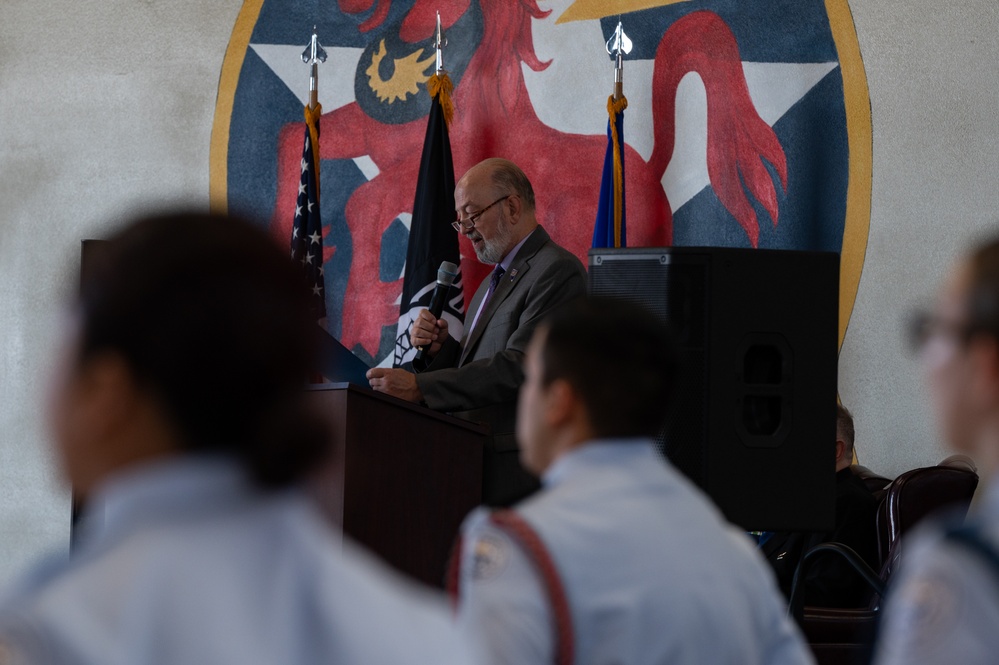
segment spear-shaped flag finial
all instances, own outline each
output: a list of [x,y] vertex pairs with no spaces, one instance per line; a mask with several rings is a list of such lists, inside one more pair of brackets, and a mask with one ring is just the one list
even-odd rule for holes
[[443,48],[447,46],[447,40],[442,28],[439,10],[436,14],[436,28],[434,44],[436,52],[436,73],[439,75],[445,71],[443,64],[443,59],[442,54]]
[[617,100],[623,96],[623,56],[631,52],[633,45],[631,40],[624,32],[620,18],[614,32],[610,38],[606,43],[606,50],[609,55],[614,56],[616,60],[615,69],[615,84],[614,99]]
[[318,38],[315,25],[310,43],[302,53],[302,61],[312,66],[310,78],[310,108],[315,108],[318,103],[318,63],[326,61],[327,56],[326,52],[320,44]]

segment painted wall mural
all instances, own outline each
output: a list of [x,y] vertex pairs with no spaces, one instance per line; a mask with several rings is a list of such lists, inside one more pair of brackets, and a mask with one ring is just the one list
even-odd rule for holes
[[[722,246],[839,251],[842,257],[840,339],[846,330],[862,268],[870,216],[871,136],[869,93],[847,0],[400,0],[246,0],[234,27],[221,75],[211,150],[212,206],[261,220],[284,242],[289,240],[298,189],[309,69],[299,58],[315,26],[329,57],[320,67],[319,99],[323,108],[320,148],[324,261],[330,329],[347,346],[372,363],[392,358],[410,217],[430,101],[425,84],[435,65],[433,38],[438,10],[448,39],[443,61],[454,83],[455,115],[449,131],[457,176],[486,156],[503,156],[520,164],[537,191],[539,220],[558,242],[585,259],[590,245],[606,144],[607,98],[613,87],[613,62],[603,48],[620,19],[635,48],[624,58],[628,246]],[[469,295],[487,271],[462,238],[462,270]]]

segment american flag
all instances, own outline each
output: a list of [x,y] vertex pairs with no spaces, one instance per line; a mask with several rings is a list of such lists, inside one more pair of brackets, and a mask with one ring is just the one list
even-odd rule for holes
[[320,125],[319,120],[322,110],[321,105],[316,104],[315,108],[305,107],[306,126],[301,165],[301,175],[293,225],[291,244],[291,257],[302,264],[309,287],[312,291],[312,306],[317,320],[324,319],[326,315],[325,291],[323,257],[323,239],[319,200],[319,166],[318,153],[314,148],[318,144]]

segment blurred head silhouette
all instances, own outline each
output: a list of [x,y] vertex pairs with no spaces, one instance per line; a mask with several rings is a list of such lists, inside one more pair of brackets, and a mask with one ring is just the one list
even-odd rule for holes
[[956,263],[940,290],[933,309],[914,320],[914,340],[920,349],[932,402],[942,434],[952,450],[972,455],[989,474],[999,469],[999,381],[999,238],[993,238],[977,245]]
[[244,221],[218,216],[183,212],[146,217],[129,224],[100,246],[84,273],[53,386],[50,403],[53,432],[66,476],[82,497],[120,470],[160,458],[184,454],[212,454],[236,457],[260,487],[279,487],[295,483],[324,456],[329,438],[323,421],[307,407],[303,384],[317,356],[316,324],[309,313],[308,293],[301,272],[263,231]]

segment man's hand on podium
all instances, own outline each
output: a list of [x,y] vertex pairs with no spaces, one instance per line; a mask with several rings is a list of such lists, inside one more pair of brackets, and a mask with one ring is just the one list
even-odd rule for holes
[[410,329],[410,340],[413,346],[419,348],[429,346],[425,352],[424,359],[428,360],[434,357],[440,350],[443,343],[448,338],[448,321],[442,318],[438,320],[428,309],[424,309],[419,312]]
[[368,370],[366,374],[371,389],[377,392],[382,392],[412,402],[421,402],[423,398],[414,374],[405,370],[396,368],[380,368],[376,367]]

